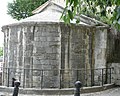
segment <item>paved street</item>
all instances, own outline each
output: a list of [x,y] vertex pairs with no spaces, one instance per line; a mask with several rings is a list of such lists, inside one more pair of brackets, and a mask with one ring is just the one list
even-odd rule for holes
[[[79,96],[120,96],[120,87],[118,88],[114,88],[107,90],[99,92],[92,93],[82,94]],[[5,93],[7,94],[3,93],[0,93],[0,96],[12,96],[12,94],[9,94]],[[19,96],[42,96],[40,95],[36,95],[32,94],[34,95],[29,95],[19,94]],[[73,95],[53,95],[56,96],[75,96]],[[41,95],[44,96],[54,96],[52,95]]]
[[120,88],[113,88],[111,89],[99,92],[86,94],[82,94],[81,96],[120,96]]

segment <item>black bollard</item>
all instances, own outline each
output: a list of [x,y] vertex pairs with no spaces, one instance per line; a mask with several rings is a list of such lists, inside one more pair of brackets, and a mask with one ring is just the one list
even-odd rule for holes
[[82,86],[81,82],[80,81],[76,81],[75,84],[76,89],[75,92],[74,96],[80,96],[80,89]]
[[20,83],[19,81],[15,81],[15,85],[14,89],[13,96],[18,96],[18,94]]
[[14,87],[14,84],[16,80],[15,78],[12,78],[12,87]]

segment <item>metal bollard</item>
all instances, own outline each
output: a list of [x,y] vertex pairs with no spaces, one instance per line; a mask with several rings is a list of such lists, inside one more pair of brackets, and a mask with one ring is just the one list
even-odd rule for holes
[[80,81],[76,81],[75,84],[76,89],[75,92],[74,96],[80,96],[80,89],[82,86],[81,82]]
[[15,81],[15,85],[14,89],[13,96],[18,96],[18,94],[20,83],[19,81]]
[[12,78],[12,87],[14,87],[14,84],[16,80],[15,78]]

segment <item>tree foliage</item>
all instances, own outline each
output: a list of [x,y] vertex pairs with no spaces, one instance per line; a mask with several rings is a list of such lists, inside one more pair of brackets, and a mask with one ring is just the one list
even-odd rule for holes
[[8,14],[12,16],[12,18],[19,20],[22,19],[26,18],[33,15],[32,12],[34,10],[42,4],[48,0],[13,0],[13,2],[12,3],[8,3],[8,11],[7,9]]
[[[91,17],[96,18],[99,20],[103,21],[105,23],[110,24],[114,24],[115,27],[119,29],[120,29],[120,0],[66,0],[66,6],[64,12],[64,14],[62,16],[63,20],[68,23],[75,18],[76,14],[79,15],[83,14]],[[77,24],[79,21],[79,19],[76,19]]]
[[4,48],[0,47],[0,56],[3,56],[3,49]]

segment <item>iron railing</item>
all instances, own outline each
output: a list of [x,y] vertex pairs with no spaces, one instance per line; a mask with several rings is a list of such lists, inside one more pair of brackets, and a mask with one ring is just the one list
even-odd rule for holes
[[37,69],[19,68],[3,68],[3,74],[2,72],[3,85],[10,86],[12,86],[12,78],[18,79],[20,81],[21,85],[20,87],[27,88],[60,88],[74,88],[74,83],[79,80],[80,81],[81,81],[83,87],[96,86],[103,86],[105,84],[109,84],[113,83],[113,79],[112,76],[114,73],[114,69],[112,68],[106,68],[90,69],[84,70],[86,69],[65,69],[53,70],[47,69],[43,70],[41,69]]

